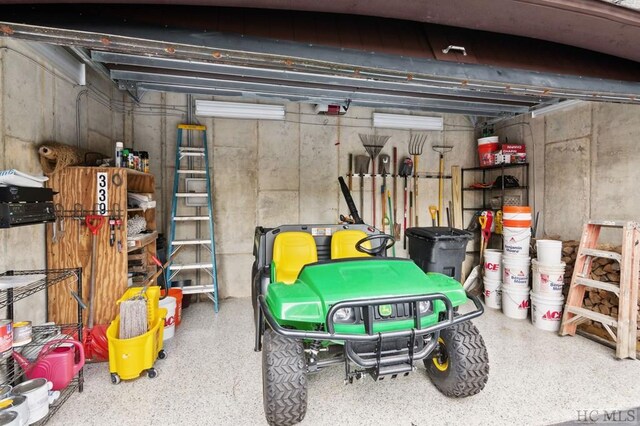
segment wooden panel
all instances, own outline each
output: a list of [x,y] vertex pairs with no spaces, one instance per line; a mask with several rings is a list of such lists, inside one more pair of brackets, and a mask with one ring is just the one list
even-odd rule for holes
[[127,174],[127,179],[126,186],[129,192],[140,193],[155,193],[155,180],[153,175],[146,173],[144,173],[129,169],[121,169],[126,170]]
[[[112,210],[115,204],[119,204],[124,215],[126,213],[127,199],[127,184],[134,185],[138,192],[153,192],[154,180],[152,175],[122,169],[89,167],[71,167],[51,176],[48,186],[60,193],[55,196],[54,201],[62,205],[65,211],[72,212],[76,203],[80,203],[85,211],[93,210],[97,201],[96,197],[97,172],[106,172],[108,176],[108,208]],[[107,324],[116,317],[118,310],[115,302],[123,294],[127,287],[127,256],[126,219],[118,232],[116,227],[116,241],[122,241],[122,251],[118,253],[117,244],[111,247],[109,243],[110,231],[107,217],[96,238],[96,289],[94,303],[96,324]],[[48,269],[83,267],[83,299],[88,302],[91,271],[92,234],[83,222],[66,217],[65,222],[66,233],[58,243],[52,243],[52,225],[47,225],[47,257]],[[77,305],[66,286],[53,286],[48,293],[49,320],[59,323],[68,323],[76,320]],[[155,245],[148,250],[155,254]],[[85,309],[83,320],[87,321],[87,313]]]

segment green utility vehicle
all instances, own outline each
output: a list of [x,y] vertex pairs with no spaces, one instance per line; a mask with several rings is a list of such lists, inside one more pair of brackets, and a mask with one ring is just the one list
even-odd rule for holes
[[[376,380],[405,376],[416,369],[415,362],[422,360],[429,378],[443,394],[453,397],[466,397],[480,392],[487,382],[489,369],[486,347],[477,329],[470,321],[484,312],[478,298],[466,294],[459,282],[443,274],[423,272],[412,260],[386,257],[386,252],[395,242],[392,237],[364,224],[354,225],[289,225],[270,229],[256,228],[252,282],[255,322],[255,350],[263,352],[263,395],[266,420],[273,425],[290,425],[301,421],[305,416],[307,405],[307,375],[334,364],[343,364],[346,384],[367,375]],[[465,314],[458,314],[458,308],[469,300],[473,302],[475,309]]]

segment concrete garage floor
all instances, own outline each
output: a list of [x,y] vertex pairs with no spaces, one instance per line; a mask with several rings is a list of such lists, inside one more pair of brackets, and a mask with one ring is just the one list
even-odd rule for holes
[[[558,337],[552,333],[536,330],[529,322],[509,320],[500,313],[489,310],[475,322],[485,339],[490,358],[490,379],[484,391],[473,397],[461,400],[449,399],[440,394],[430,382],[422,366],[408,377],[375,383],[369,377],[352,385],[343,385],[343,368],[336,366],[310,377],[308,413],[303,424],[367,424],[408,425],[459,424],[543,424],[578,420],[578,410],[626,409],[640,405],[640,361],[616,361],[611,350],[581,337]],[[73,395],[51,421],[51,425],[167,425],[266,424],[262,408],[261,355],[253,351],[252,307],[249,299],[230,299],[222,302],[219,315],[215,316],[209,303],[195,304],[184,311],[183,324],[177,335],[166,347],[169,358],[155,363],[160,375],[155,379],[143,378],[115,386],[110,383],[107,364],[89,365],[86,369],[85,393]]]

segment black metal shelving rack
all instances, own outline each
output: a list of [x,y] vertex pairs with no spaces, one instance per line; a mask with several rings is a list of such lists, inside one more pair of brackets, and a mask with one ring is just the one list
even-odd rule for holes
[[[529,195],[529,186],[528,182],[529,176],[529,163],[515,163],[513,164],[504,164],[487,167],[483,167],[463,168],[461,178],[462,190],[461,205],[463,211],[474,211],[491,209],[488,199],[489,194],[493,195],[498,192],[504,201],[504,195],[510,192],[520,191],[523,195],[523,205],[528,205]],[[505,174],[505,170],[523,168],[523,173],[519,176],[520,186],[516,187],[504,187],[504,178],[501,187],[497,188],[470,188],[469,186],[472,182],[465,182],[465,175],[482,173],[482,182],[486,182],[488,173],[493,172],[500,171],[500,173],[496,173],[494,179]],[[465,206],[465,199],[464,194],[470,191],[475,192],[481,191],[483,196],[482,206]]]
[[[495,210],[490,205],[489,197],[496,195],[500,195],[503,201],[506,194],[511,193],[518,192],[523,196],[521,205],[529,205],[529,163],[509,163],[486,167],[479,167],[465,168],[461,169],[461,182],[462,188],[461,201],[461,205],[463,213],[463,220],[465,220],[465,213],[471,213],[475,218],[475,212],[486,210]],[[502,179],[502,185],[498,188],[470,188],[469,186],[472,182],[464,179],[470,175],[475,176],[474,183],[481,172],[482,182],[486,183],[489,176],[493,181],[499,176],[504,176],[506,171],[514,170],[515,168],[523,170],[515,177],[519,179],[520,186],[516,187],[504,187],[504,179]],[[465,194],[474,193],[482,192],[482,205],[465,205]],[[474,254],[479,253],[479,250],[469,250],[467,254]],[[496,241],[490,244],[496,244],[499,242]]]
[[[6,308],[6,319],[14,319],[14,303],[44,290],[46,292],[48,288],[54,285],[60,285],[67,280],[75,280],[77,285],[75,290],[80,298],[82,298],[82,268],[75,269],[7,271],[0,276],[14,276],[43,275],[45,276],[29,284],[15,288],[0,289],[0,309]],[[45,355],[38,353],[45,343],[52,341],[51,338],[57,335],[65,335],[82,342],[83,323],[82,318],[82,309],[78,303],[77,323],[58,325],[41,325],[32,327],[32,341],[20,347],[21,353],[31,359]],[[81,368],[78,374],[65,389],[61,390],[59,398],[51,405],[47,416],[36,423],[36,425],[45,425],[51,418],[76,390],[82,393],[84,381],[83,370]],[[25,376],[25,371],[11,357],[7,357],[0,365],[0,383],[14,385],[22,381]],[[50,345],[50,351],[59,346],[54,343]]]

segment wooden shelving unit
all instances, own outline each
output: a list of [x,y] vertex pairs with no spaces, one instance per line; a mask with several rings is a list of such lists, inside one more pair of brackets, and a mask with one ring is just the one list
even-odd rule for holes
[[[53,225],[47,225],[47,266],[53,269],[82,267],[84,276],[83,285],[83,294],[88,298],[91,273],[91,261],[92,235],[82,219],[74,219],[75,213],[81,209],[84,215],[98,210],[98,173],[105,173],[107,185],[106,192],[106,222],[97,235],[95,318],[95,324],[107,324],[114,319],[118,311],[116,302],[127,289],[130,256],[136,256],[131,260],[142,261],[147,276],[151,276],[157,270],[150,257],[156,253],[155,241],[157,237],[155,208],[144,210],[136,208],[127,209],[127,193],[155,193],[155,180],[153,175],[124,168],[80,167],[69,167],[49,177],[48,186],[59,193],[54,196],[54,202],[62,206],[63,211],[68,213],[64,220],[65,235],[56,242],[52,240]],[[75,316],[76,301],[66,289],[61,286],[50,289],[48,299],[49,318],[57,323],[69,323]],[[137,240],[130,247],[127,238],[127,218],[137,215],[143,216],[146,220],[149,233]],[[119,211],[122,218],[122,225],[115,229],[116,244],[110,245],[110,228],[108,222],[109,216],[117,216]],[[122,244],[118,251],[118,242]]]

